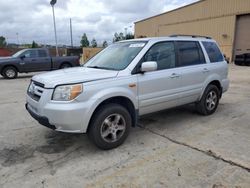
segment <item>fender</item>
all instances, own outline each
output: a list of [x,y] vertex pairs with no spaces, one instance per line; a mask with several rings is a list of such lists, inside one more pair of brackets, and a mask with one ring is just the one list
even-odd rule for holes
[[213,74],[209,76],[205,81],[203,85],[202,91],[200,97],[199,95],[199,99],[200,101],[202,97],[205,91],[205,90],[210,83],[214,81],[219,81],[219,82],[222,87],[222,81],[220,80],[222,80],[220,75],[216,74]]
[[[115,88],[110,88],[103,90],[100,91],[94,95],[89,99],[89,101],[93,101],[95,103],[91,103],[91,105],[88,111],[87,113],[86,111],[87,117],[85,121],[86,124],[89,124],[91,118],[94,112],[100,104],[104,101],[114,97],[124,97],[130,100],[133,104],[136,111],[138,108],[138,100],[136,94],[134,93],[130,90],[123,87],[113,87]],[[81,130],[84,132],[86,132],[86,130]]]

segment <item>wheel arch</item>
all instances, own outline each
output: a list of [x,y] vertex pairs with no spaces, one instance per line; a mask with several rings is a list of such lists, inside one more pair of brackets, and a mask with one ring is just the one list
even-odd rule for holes
[[20,72],[17,66],[10,64],[6,64],[8,65],[4,65],[1,69],[1,74],[2,74],[5,68],[8,67],[12,67],[16,69],[18,73],[19,72]]
[[134,103],[128,97],[124,96],[114,96],[109,98],[108,98],[104,100],[97,105],[95,109],[91,115],[91,117],[88,124],[87,131],[88,133],[89,127],[89,126],[93,120],[94,114],[98,112],[99,109],[103,106],[107,104],[118,104],[126,108],[130,114],[132,119],[132,125],[133,127],[136,126],[138,119],[138,111],[135,107]]
[[67,64],[71,66],[72,67],[73,66],[71,62],[67,61],[63,61],[60,65],[60,69],[63,65]]
[[222,85],[219,79],[218,78],[216,79],[212,79],[206,82],[205,86],[202,91],[201,96],[200,94],[199,101],[201,99],[205,91],[209,84],[210,85],[214,85],[219,89],[220,93],[220,98],[222,95]]

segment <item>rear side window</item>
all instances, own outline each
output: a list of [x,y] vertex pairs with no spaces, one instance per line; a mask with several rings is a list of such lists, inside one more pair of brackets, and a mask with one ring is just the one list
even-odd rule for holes
[[202,42],[203,45],[206,50],[207,53],[209,57],[211,63],[219,62],[224,60],[224,58],[219,49],[217,45],[213,42]]
[[45,50],[38,50],[38,57],[47,57],[47,54]]
[[177,41],[176,44],[177,44],[179,65],[180,67],[187,66],[202,64],[206,63],[205,62],[205,60],[204,55],[198,42],[188,41]]

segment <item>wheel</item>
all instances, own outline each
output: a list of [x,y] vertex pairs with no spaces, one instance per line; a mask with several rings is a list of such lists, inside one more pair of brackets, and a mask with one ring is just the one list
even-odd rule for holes
[[12,67],[13,66],[9,66],[5,68],[4,67],[2,74],[4,78],[8,79],[12,79],[16,78],[18,74],[16,68]]
[[198,112],[203,115],[209,115],[213,114],[216,110],[219,103],[220,96],[220,92],[217,86],[213,85],[208,85],[201,99],[197,104],[196,107]]
[[122,144],[124,142],[128,135],[132,124],[132,120],[131,116],[127,110],[127,109],[120,105],[116,104],[109,104],[101,107],[94,115],[89,126],[88,135],[89,137],[95,145],[101,149],[106,150],[115,148]]
[[68,63],[63,63],[60,67],[60,69],[63,69],[73,67]]

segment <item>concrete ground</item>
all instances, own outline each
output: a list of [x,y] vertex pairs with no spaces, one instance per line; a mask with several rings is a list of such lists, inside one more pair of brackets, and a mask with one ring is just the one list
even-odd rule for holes
[[183,107],[165,111],[142,118],[140,123],[141,127],[134,128],[125,143],[117,149],[106,151],[101,151],[91,144],[86,135],[77,135],[54,132],[40,125],[30,117],[24,108],[26,91],[31,75],[23,75],[15,80],[5,80],[0,77],[0,187],[6,188],[21,187],[117,187],[125,188],[130,187],[202,187],[221,188],[228,187],[237,188],[250,187],[250,67],[244,67],[230,66],[231,88],[223,97],[217,111],[214,115],[207,117],[197,115],[192,106]]

